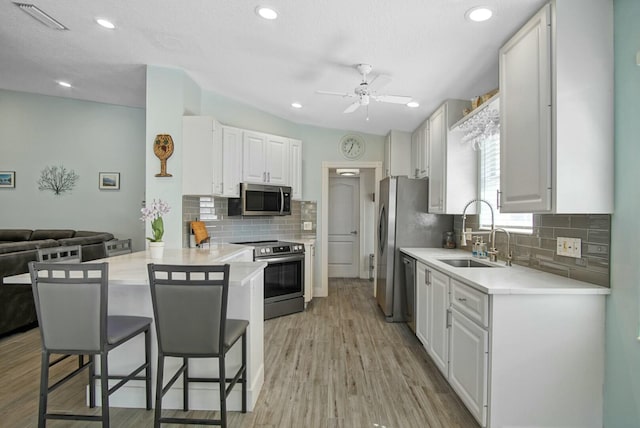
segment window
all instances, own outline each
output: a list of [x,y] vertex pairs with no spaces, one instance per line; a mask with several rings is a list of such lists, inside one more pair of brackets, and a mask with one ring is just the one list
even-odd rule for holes
[[[480,153],[480,165],[479,169],[480,181],[480,198],[485,200],[491,204],[494,210],[496,227],[501,227],[513,231],[524,233],[532,233],[532,214],[528,213],[509,214],[503,213],[499,213],[497,207],[497,194],[500,184],[500,148],[499,133],[496,134],[484,140],[481,146]],[[480,227],[489,229],[491,225],[491,214],[485,204],[480,204]]]

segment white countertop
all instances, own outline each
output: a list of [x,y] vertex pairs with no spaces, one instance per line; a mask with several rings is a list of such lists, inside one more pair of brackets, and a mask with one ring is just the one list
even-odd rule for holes
[[[164,253],[162,259],[152,259],[148,250],[86,262],[90,263],[109,262],[109,284],[143,284],[148,285],[148,275],[147,264],[151,263],[162,264],[191,265],[221,264],[234,255],[246,250],[248,246],[229,244],[213,244],[209,247],[199,248],[164,249]],[[263,262],[230,262],[230,286],[243,286],[257,273],[263,270],[267,264]],[[31,283],[29,273],[5,278],[6,283]]]
[[436,248],[401,248],[400,251],[411,256],[437,270],[441,271],[449,276],[483,292],[489,294],[601,294],[606,295],[612,293],[609,288],[563,277],[540,271],[516,265],[509,267],[505,266],[505,262],[492,263],[485,259],[477,259],[481,262],[498,266],[491,268],[477,268],[453,267],[438,260],[441,259],[472,258],[471,253],[459,249],[455,250]]

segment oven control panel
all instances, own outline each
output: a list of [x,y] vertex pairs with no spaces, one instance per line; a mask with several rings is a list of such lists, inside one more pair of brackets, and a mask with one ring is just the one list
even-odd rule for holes
[[256,248],[256,252],[260,255],[268,255],[272,254],[276,255],[281,254],[304,253],[304,244],[288,244],[286,245],[280,245],[264,247],[260,248]]

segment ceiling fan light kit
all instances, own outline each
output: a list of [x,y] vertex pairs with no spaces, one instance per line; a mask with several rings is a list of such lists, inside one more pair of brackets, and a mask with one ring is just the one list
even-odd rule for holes
[[356,64],[356,68],[362,77],[361,83],[354,89],[352,93],[346,92],[325,91],[317,90],[318,94],[338,96],[350,98],[356,98],[356,100],[345,109],[343,113],[351,113],[357,110],[361,106],[367,106],[367,121],[369,118],[368,111],[368,107],[372,100],[378,102],[398,104],[406,104],[412,101],[412,96],[380,94],[377,92],[391,82],[391,78],[386,75],[379,75],[368,81],[368,76],[371,72],[373,68],[370,64]]

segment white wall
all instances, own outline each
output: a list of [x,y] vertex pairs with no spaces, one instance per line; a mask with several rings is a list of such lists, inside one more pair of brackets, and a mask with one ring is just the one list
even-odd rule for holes
[[[0,170],[16,171],[16,189],[0,188],[0,205],[2,213],[0,228],[62,228],[111,232],[119,238],[132,238],[135,250],[143,249],[144,226],[140,220],[140,205],[144,195],[144,135],[145,111],[141,109],[10,91],[0,90]],[[38,190],[37,180],[46,166],[62,165],[78,174],[79,178],[75,188],[70,192],[56,196],[52,192]],[[120,172],[120,191],[98,190],[98,172]]]

